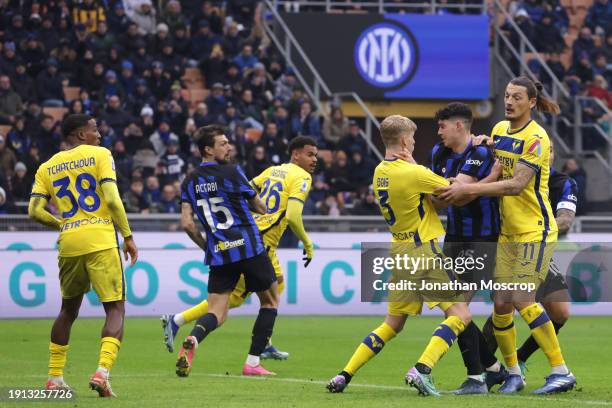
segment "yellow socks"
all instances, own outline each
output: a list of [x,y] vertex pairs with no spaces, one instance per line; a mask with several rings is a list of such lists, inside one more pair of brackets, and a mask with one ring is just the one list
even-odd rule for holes
[[109,373],[116,359],[121,343],[118,339],[111,337],[105,337],[101,339],[101,348],[98,366],[104,368],[105,368]]
[[50,377],[62,377],[64,368],[66,363],[67,353],[69,345],[60,345],[50,342],[49,346],[50,358],[49,356],[48,375]]
[[434,332],[430,341],[418,361],[420,363],[425,365],[430,368],[433,368],[440,359],[449,349],[459,334],[465,329],[465,325],[459,317],[455,316],[450,316],[437,327]]
[[185,323],[188,323],[196,320],[200,317],[204,315],[208,312],[208,301],[204,300],[191,308],[184,311],[180,313],[184,319]]
[[564,361],[556,333],[554,327],[547,314],[539,304],[535,303],[519,311],[521,316],[529,326],[533,337],[536,341],[540,348],[548,358],[551,367],[563,365]]
[[353,375],[366,363],[373,357],[380,352],[386,343],[396,336],[396,333],[388,324],[384,323],[367,336],[357,348],[353,355],[343,370],[348,374]]
[[506,314],[499,314],[494,311],[492,320],[493,326],[493,331],[500,350],[508,367],[514,367],[518,365],[518,362],[516,348],[516,329],[513,320],[513,312]]

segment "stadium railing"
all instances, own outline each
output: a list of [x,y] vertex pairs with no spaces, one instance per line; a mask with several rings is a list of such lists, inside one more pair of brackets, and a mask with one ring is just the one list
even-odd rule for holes
[[[381,216],[304,216],[305,227],[310,232],[385,232],[389,229]],[[134,214],[128,214],[128,219],[133,230],[137,232],[153,232],[180,231],[180,214],[156,214],[152,215]],[[590,233],[599,233],[612,231],[612,215],[607,216],[577,216],[571,232]],[[22,231],[51,231],[29,219],[27,215],[0,215],[0,232]],[[445,217],[441,216],[442,221],[445,222]]]
[[280,8],[288,11],[305,8],[312,10],[331,12],[336,11],[359,12],[376,12],[380,13],[404,11],[418,11],[436,14],[442,9],[480,12],[484,12],[486,7],[485,2],[467,4],[463,3],[452,4],[448,3],[443,3],[436,0],[429,0],[410,2],[391,2],[387,0],[377,0],[361,2],[359,1],[353,2],[326,0],[299,0],[297,1],[277,0],[272,2],[276,9]]

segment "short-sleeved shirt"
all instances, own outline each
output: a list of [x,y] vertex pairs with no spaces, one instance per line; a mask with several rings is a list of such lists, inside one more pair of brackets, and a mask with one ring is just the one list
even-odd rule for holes
[[386,221],[392,236],[391,242],[413,242],[419,244],[439,237],[444,235],[444,229],[431,201],[426,195],[432,193],[436,188],[450,185],[448,180],[436,174],[424,166],[413,164],[399,159],[383,160],[375,169],[373,180],[374,191],[382,214]]
[[266,243],[275,247],[277,246],[287,226],[288,222],[286,215],[287,207],[289,200],[296,200],[304,204],[306,200],[312,184],[312,177],[309,173],[297,165],[292,163],[287,163],[277,166],[269,167],[251,181],[253,185],[259,192],[260,197],[266,205],[267,209],[267,214],[263,215],[255,215],[255,219],[261,232],[266,238]]
[[256,192],[249,183],[241,168],[234,165],[222,165],[215,162],[204,162],[182,183],[181,201],[190,204],[204,228],[207,236],[207,248],[205,256],[205,263],[211,266],[224,265],[253,257],[263,252],[264,248],[260,233],[248,207],[248,200],[256,196]]
[[520,194],[516,196],[503,196],[500,201],[501,233],[507,235],[514,235],[540,231],[545,232],[558,230],[548,197],[548,186],[550,166],[550,141],[546,131],[539,124],[532,120],[520,129],[511,131],[509,121],[500,121],[493,129],[491,135],[494,142],[495,154],[502,166],[502,179],[510,179],[514,177],[516,167],[520,163],[529,167],[534,170],[535,174]]
[[[460,239],[474,239],[497,236],[500,230],[499,207],[499,200],[495,197],[482,196],[463,206],[457,206],[451,205],[447,207],[447,236]],[[431,153],[431,170],[444,178],[456,177],[461,173],[481,180],[490,174],[495,158],[492,150],[486,146],[473,146],[471,141],[462,153],[456,153],[441,142],[435,145]]]
[[56,154],[40,166],[36,174],[31,196],[39,196],[51,200],[57,208],[61,222],[59,244],[59,256],[64,257],[73,257],[118,246],[116,231],[100,185],[109,182],[117,183],[113,159],[110,151],[102,146],[80,145],[71,149]]

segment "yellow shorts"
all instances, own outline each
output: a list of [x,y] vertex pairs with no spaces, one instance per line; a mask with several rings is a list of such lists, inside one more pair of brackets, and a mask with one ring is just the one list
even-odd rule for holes
[[76,297],[88,292],[93,287],[97,294],[101,302],[110,302],[114,301],[125,300],[126,292],[126,287],[122,264],[117,247],[73,257],[59,257],[59,275],[62,298],[67,299]]
[[[462,294],[452,294],[446,291],[412,291],[405,290],[401,291],[388,291],[388,315],[399,316],[405,315],[412,316],[419,315],[422,311],[422,307],[425,302],[430,309],[438,307],[444,312],[454,304],[462,301]],[[436,266],[430,269],[423,269],[413,274],[408,275],[404,273],[397,274],[393,273],[391,281],[406,280],[414,281],[419,288],[422,280],[431,283],[447,283],[455,279],[452,272]],[[398,253],[405,254],[416,258],[420,257],[433,259],[441,257],[443,260],[444,257],[437,241],[433,240],[425,243],[418,247],[411,245],[393,245],[390,255],[394,255]],[[395,299],[401,299],[399,302]]]
[[555,250],[557,239],[557,231],[537,231],[527,233],[511,235],[500,234],[498,242],[496,264],[494,278],[495,282],[502,283],[534,283],[537,287],[545,280],[552,257]]

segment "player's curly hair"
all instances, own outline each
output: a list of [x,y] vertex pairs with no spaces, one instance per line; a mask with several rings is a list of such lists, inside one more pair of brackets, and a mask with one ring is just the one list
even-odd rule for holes
[[380,125],[380,129],[381,137],[385,146],[389,146],[396,145],[399,141],[401,135],[406,133],[410,134],[416,132],[418,126],[410,119],[400,115],[392,115],[385,118]]
[[557,114],[560,113],[560,106],[554,101],[546,97],[543,93],[543,85],[538,81],[534,81],[526,76],[520,76],[511,80],[510,84],[524,87],[526,88],[529,99],[536,98],[536,110],[540,112],[545,112]]
[[445,107],[437,111],[434,119],[436,123],[441,120],[458,119],[462,119],[466,124],[466,128],[469,129],[471,125],[473,119],[473,115],[470,106],[464,103],[458,102],[452,102]]
[[87,125],[89,121],[94,118],[90,115],[86,114],[71,114],[66,117],[63,121],[61,127],[61,133],[63,138],[65,139],[72,135],[74,132]]

